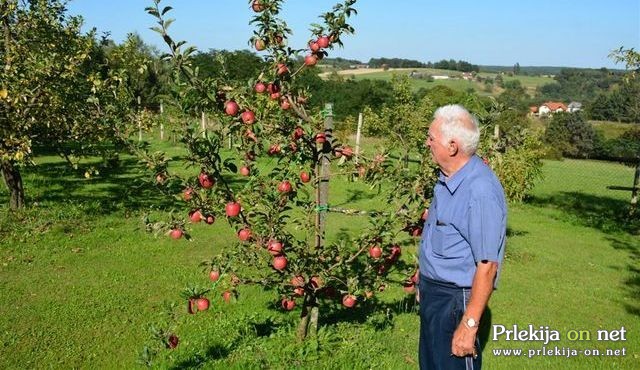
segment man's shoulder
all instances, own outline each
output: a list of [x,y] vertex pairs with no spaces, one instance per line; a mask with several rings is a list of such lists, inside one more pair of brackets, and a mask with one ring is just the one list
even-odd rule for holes
[[468,179],[468,190],[473,198],[476,198],[488,196],[497,196],[500,198],[504,199],[504,191],[498,178],[489,167],[483,164],[483,165],[477,167]]

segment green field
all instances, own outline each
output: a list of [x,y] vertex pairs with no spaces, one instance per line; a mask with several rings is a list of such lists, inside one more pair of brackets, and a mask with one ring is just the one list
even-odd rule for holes
[[639,129],[640,125],[633,123],[627,123],[608,121],[590,121],[594,128],[598,131],[600,131],[605,139],[614,139],[619,137],[626,132],[632,129]]
[[[480,95],[498,95],[503,90],[495,86],[492,92],[485,91],[483,83],[461,79],[462,72],[456,71],[434,69],[422,68],[414,69],[401,69],[368,73],[350,74],[348,70],[340,73],[346,78],[354,77],[356,80],[369,79],[374,79],[390,81],[394,73],[409,73],[412,71],[416,71],[420,73],[434,75],[446,75],[452,77],[459,77],[445,80],[436,80],[429,82],[424,79],[411,79],[413,89],[417,91],[421,88],[430,88],[440,85],[446,86],[458,91],[465,91],[472,89]],[[536,90],[538,86],[554,82],[553,78],[549,77],[531,76],[508,76],[504,75],[504,81],[519,80],[526,89],[529,94],[533,94]],[[489,77],[493,79],[498,75],[494,73],[480,73],[479,75],[485,78]]]
[[[197,264],[223,248],[236,236],[222,218],[213,225],[193,225],[193,242],[146,234],[140,217],[151,205],[163,203],[152,187],[139,186],[136,160],[125,156],[121,169],[88,180],[69,169],[57,157],[38,157],[36,167],[24,171],[28,208],[13,215],[6,210],[7,193],[0,189],[2,212],[0,220],[0,368],[125,368],[142,367],[135,362],[148,337],[147,325],[161,319],[164,304],[177,303],[180,344],[176,350],[162,352],[154,365],[161,368],[210,368],[413,369],[417,367],[418,318],[412,297],[407,297],[399,286],[389,288],[373,303],[348,312],[336,306],[321,312],[319,340],[300,343],[293,340],[299,308],[288,314],[276,309],[275,292],[264,292],[255,287],[241,287],[239,300],[225,305],[219,296],[210,296],[213,305],[207,312],[187,316],[179,292],[188,285],[209,283]],[[507,255],[499,290],[494,293],[484,325],[546,326],[561,333],[560,342],[506,341],[503,336],[494,341],[485,330],[484,366],[489,369],[576,369],[613,368],[636,369],[640,359],[640,242],[636,225],[625,216],[630,193],[607,190],[606,185],[630,185],[634,169],[620,165],[593,161],[545,161],[545,180],[538,185],[526,203],[510,205]],[[385,203],[365,185],[332,179],[329,203],[349,208],[385,209]],[[538,355],[531,358],[497,356],[492,351],[507,348],[537,351],[554,346],[579,350],[625,349],[626,356],[576,356],[570,358]],[[329,214],[330,239],[340,239],[340,233],[360,230],[368,222],[363,217]],[[597,330],[618,330],[626,328],[625,341],[597,341]],[[566,336],[572,329],[590,332],[590,340],[569,341]],[[404,247],[403,258],[410,262],[416,250],[411,242]],[[163,144],[175,157],[183,154]],[[174,168],[184,173],[196,171],[178,166]]]

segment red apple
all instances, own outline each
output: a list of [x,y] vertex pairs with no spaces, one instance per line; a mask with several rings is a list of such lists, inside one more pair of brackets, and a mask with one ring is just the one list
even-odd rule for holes
[[327,48],[329,45],[330,44],[329,37],[323,35],[317,39],[317,44],[318,44],[320,48]]
[[316,143],[321,144],[325,142],[326,141],[326,137],[324,133],[318,133],[315,138],[316,142]]
[[270,95],[270,99],[272,100],[276,100],[280,99],[281,95],[279,92],[274,92],[276,93],[271,93]]
[[166,347],[170,349],[174,349],[178,346],[179,342],[179,338],[174,334],[170,334],[167,340]]
[[289,70],[286,64],[280,63],[278,63],[276,68],[277,74],[278,75],[280,76],[285,74],[289,72]]
[[411,232],[411,235],[415,237],[420,237],[422,234],[422,228],[417,226],[415,226]]
[[281,302],[281,305],[284,310],[289,311],[293,310],[295,306],[295,301],[291,299],[284,298]]
[[287,180],[283,180],[278,186],[278,192],[285,194],[289,193],[292,191],[292,187],[290,182]]
[[310,42],[309,43],[309,47],[312,52],[317,52],[320,48],[319,44],[317,42],[313,41],[312,41]]
[[183,198],[186,202],[187,201],[191,200],[193,196],[193,192],[194,192],[192,188],[190,187],[189,187],[183,190]]
[[297,287],[295,288],[294,289],[294,295],[299,296],[304,296],[304,288],[302,287]]
[[215,216],[211,215],[206,215],[205,218],[205,223],[209,224],[210,225],[214,223],[215,221]]
[[344,146],[342,149],[342,154],[348,158],[351,158],[353,154],[353,150],[352,148],[348,146]]
[[238,236],[241,241],[248,241],[251,237],[251,230],[247,228],[244,228],[238,231]]
[[287,98],[283,98],[280,103],[280,105],[283,110],[287,110],[290,109],[291,105],[288,99]]
[[304,64],[307,66],[313,66],[317,63],[318,59],[318,58],[316,55],[312,54],[311,55],[307,55],[304,60]]
[[268,244],[267,249],[272,255],[276,256],[281,254],[282,252],[283,247],[282,243],[276,240],[271,240]]
[[252,8],[254,12],[261,12],[265,10],[265,7],[261,0],[254,0],[252,3]]
[[209,278],[212,282],[216,282],[219,278],[220,276],[220,272],[217,270],[211,270],[209,274]]
[[310,176],[306,171],[302,171],[300,174],[300,180],[304,183],[308,183],[310,180]]
[[281,148],[280,144],[274,144],[272,145],[271,145],[267,152],[269,155],[273,155],[280,154],[281,152]]
[[203,171],[199,175],[198,179],[201,186],[206,189],[210,189],[215,183],[215,179],[209,174]]
[[246,166],[242,166],[239,171],[242,176],[246,176],[245,177],[250,175],[250,169]]
[[254,45],[257,51],[261,51],[265,49],[266,48],[266,44],[264,40],[260,39],[258,39],[255,41],[255,45]]
[[257,82],[259,83],[256,83],[254,88],[255,92],[260,93],[264,93],[267,89],[266,85],[262,82]]
[[312,276],[310,280],[310,282],[311,286],[315,289],[318,289],[322,287],[323,285],[324,284],[322,279],[318,276]]
[[281,271],[285,269],[287,265],[287,258],[281,255],[279,256],[274,257],[272,264],[275,269]]
[[222,293],[222,297],[225,302],[228,303],[230,302],[232,295],[232,293],[231,292],[227,290]]
[[304,136],[304,131],[302,127],[298,126],[294,129],[293,134],[293,136],[294,140],[298,140]]
[[342,303],[345,307],[350,308],[354,307],[357,301],[356,297],[352,295],[348,294],[349,295],[345,295],[342,300]]
[[372,246],[369,250],[369,253],[372,258],[376,259],[380,258],[382,254],[382,250],[379,246],[375,245],[376,246]]
[[200,210],[194,210],[189,213],[189,218],[192,223],[199,223],[203,218],[203,216]]
[[415,285],[412,281],[408,281],[403,283],[403,289],[405,292],[410,294],[415,293]]
[[267,86],[267,91],[271,94],[280,92],[280,87],[278,84],[274,83],[269,83]]
[[242,121],[246,124],[253,124],[255,121],[255,114],[251,111],[249,110],[242,112],[241,117]]
[[305,281],[304,277],[300,275],[295,275],[291,280],[291,284],[296,287],[302,287],[305,285]]
[[227,115],[234,116],[238,114],[239,108],[238,104],[235,101],[231,100],[225,103],[225,112]]
[[181,229],[175,228],[170,231],[170,236],[171,238],[176,240],[180,239],[183,235],[183,231]]
[[227,216],[232,217],[237,217],[239,214],[241,209],[241,205],[237,202],[228,202],[225,208]]
[[203,297],[196,299],[196,305],[198,310],[200,311],[204,311],[208,309],[210,304],[210,302],[207,298]]
[[411,277],[410,279],[412,283],[417,284],[418,284],[419,280],[419,268]]

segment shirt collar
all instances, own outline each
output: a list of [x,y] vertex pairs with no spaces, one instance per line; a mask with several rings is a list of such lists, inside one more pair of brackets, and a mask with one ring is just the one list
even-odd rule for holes
[[473,155],[465,165],[457,171],[454,175],[447,179],[441,171],[440,172],[439,181],[448,189],[451,194],[455,193],[455,192],[463,181],[473,170],[480,159],[477,155]]

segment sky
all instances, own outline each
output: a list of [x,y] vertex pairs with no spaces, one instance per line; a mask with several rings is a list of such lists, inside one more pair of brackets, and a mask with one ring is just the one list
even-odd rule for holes
[[[640,49],[640,0],[539,0],[535,1],[501,0],[438,0],[358,0],[355,6],[359,13],[348,21],[356,30],[355,34],[343,38],[344,48],[331,51],[329,57],[341,57],[366,62],[371,58],[404,58],[426,62],[447,59],[464,60],[473,64],[511,66],[518,62],[521,66],[551,66],[624,68],[625,65],[615,64],[608,56],[612,50],[620,47]],[[168,32],[176,40],[183,40],[203,51],[214,49],[236,50],[249,48],[248,41],[254,28],[248,23],[254,15],[247,0],[162,0],[160,7],[170,5],[175,9],[167,14],[175,20]],[[137,32],[146,43],[167,51],[159,35],[148,28],[155,25],[155,19],[145,12],[144,8],[153,4],[152,0],[71,0],[68,6],[69,14],[83,16],[86,30],[95,27],[99,33],[110,32],[110,37],[119,43],[131,32]],[[293,31],[288,41],[291,47],[302,49],[310,38],[309,24],[320,22],[320,15],[330,10],[338,0],[288,0],[283,6],[282,17]]]

